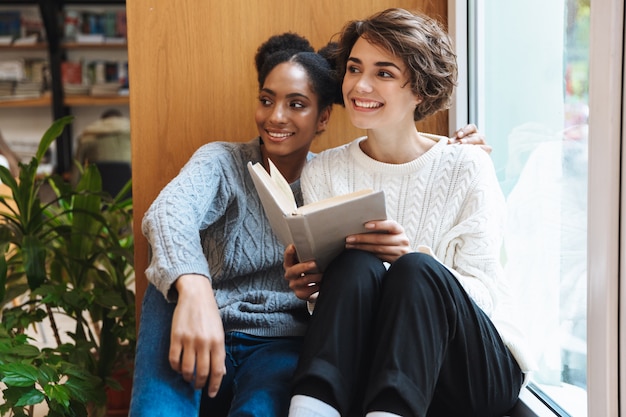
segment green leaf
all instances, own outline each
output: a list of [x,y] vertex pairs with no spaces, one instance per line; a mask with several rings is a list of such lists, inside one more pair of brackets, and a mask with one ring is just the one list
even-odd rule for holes
[[5,296],[1,301],[5,304],[15,299],[28,292],[29,288],[26,282],[17,282],[12,282],[7,284]]
[[[5,255],[5,251],[1,249],[0,254],[0,301],[3,300],[6,294],[7,274],[8,270],[7,261]],[[1,248],[4,249],[4,247]]]
[[9,169],[3,166],[0,166],[0,178],[1,182],[8,186],[13,192],[16,189],[17,183],[15,179],[11,173]]
[[36,236],[25,235],[22,244],[22,249],[24,257],[24,267],[30,289],[36,289],[45,282],[46,274],[45,264],[46,254],[46,248]]
[[64,408],[68,408],[70,404],[70,393],[67,387],[63,385],[55,384],[49,384],[44,387],[45,393],[50,399],[57,402],[63,406]]
[[73,210],[72,237],[70,245],[70,253],[75,254],[81,258],[90,253],[94,243],[94,237],[102,227],[101,216],[102,197],[98,194],[102,188],[102,183],[100,175],[95,165],[88,166],[76,187],[77,194],[73,198]]
[[103,381],[94,375],[81,369],[76,366],[64,367],[64,371],[68,377],[68,379],[65,385],[74,397],[78,399],[82,402],[92,402],[98,404],[104,404],[106,399]]
[[[4,218],[2,222],[4,226],[0,228],[0,242],[4,245],[8,245],[6,244],[11,243],[14,236],[13,230],[15,225],[7,224],[11,221],[5,219]],[[2,252],[6,258],[7,255],[5,248]]]
[[[118,193],[115,197],[114,195],[114,199],[115,203],[123,201],[125,196],[131,192],[132,188],[132,179],[129,179]],[[132,201],[132,198],[127,197],[128,201]]]
[[19,356],[27,358],[31,358],[35,357],[40,354],[40,353],[39,349],[35,346],[33,345],[26,344],[22,345],[13,347],[11,353],[17,356]]
[[53,367],[46,363],[44,363],[38,368],[39,374],[39,379],[41,384],[47,384],[54,381],[58,380],[58,375],[57,370]]
[[4,401],[9,404],[14,405],[25,395],[30,392],[33,387],[9,387],[4,389],[2,393],[3,393]]
[[38,163],[40,162],[44,156],[46,152],[56,138],[61,135],[66,125],[70,124],[73,120],[73,116],[65,116],[54,121],[44,134],[39,144],[35,157]]
[[122,297],[118,292],[112,291],[106,291],[101,295],[97,297],[97,302],[104,307],[110,308],[114,308],[119,307],[127,305],[126,304]]
[[67,384],[74,385],[76,381],[79,381],[79,384],[86,382],[97,385],[100,381],[99,379],[89,372],[76,366],[70,365],[69,364],[63,368],[63,372],[70,377]]
[[15,405],[18,406],[29,406],[39,404],[45,400],[45,395],[37,389],[33,388],[33,389],[27,392],[26,394],[22,395]]
[[38,373],[37,368],[31,365],[20,363],[13,363],[0,366],[0,374],[4,375],[1,380],[4,384],[21,387],[27,387],[33,385],[37,380]]

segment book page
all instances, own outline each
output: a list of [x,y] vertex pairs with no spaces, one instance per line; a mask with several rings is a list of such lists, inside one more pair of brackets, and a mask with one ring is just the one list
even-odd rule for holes
[[293,192],[289,184],[277,168],[270,159],[268,159],[269,169],[269,174],[271,179],[275,183],[277,188],[280,192],[281,196],[284,196],[285,201],[280,205],[286,208],[289,207],[290,211],[285,212],[290,214],[297,209],[297,204],[294,197]]
[[290,202],[278,188],[261,163],[256,163],[248,162],[247,166],[267,218],[274,232],[283,245],[287,245],[293,242],[288,224],[286,222],[286,217],[290,212]]
[[[261,182],[257,186],[257,190],[263,200],[264,194],[268,194],[280,210],[283,216],[291,215],[297,207],[293,193],[289,185],[277,168],[269,160],[270,170],[274,170],[274,176],[270,176],[261,163],[248,164],[251,173],[254,173],[253,180]],[[260,185],[264,191],[258,190]]]
[[303,215],[309,213],[325,208],[335,206],[341,204],[346,201],[355,199],[361,196],[369,194],[374,191],[370,189],[365,189],[357,191],[351,193],[338,196],[335,196],[305,205],[298,208],[295,213]]

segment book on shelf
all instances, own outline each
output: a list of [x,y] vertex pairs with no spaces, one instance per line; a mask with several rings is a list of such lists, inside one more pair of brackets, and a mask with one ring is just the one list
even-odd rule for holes
[[90,93],[91,87],[87,85],[79,84],[64,84],[63,87],[64,94],[67,96],[85,95],[89,95]]
[[386,213],[384,192],[367,189],[318,201],[313,203],[298,207],[289,184],[272,162],[268,160],[270,172],[266,171],[262,164],[248,162],[248,168],[267,217],[274,232],[283,245],[294,244],[300,262],[315,260],[319,272],[323,272],[328,265],[345,247],[345,238],[350,235],[371,232],[363,226],[369,221],[387,219]]
[[106,11],[101,15],[102,27],[102,31],[105,36],[111,38],[116,37],[117,33],[116,26],[117,16],[115,11]]
[[90,95],[99,97],[112,96],[119,96],[118,92],[120,88],[120,84],[117,82],[109,82],[105,83],[97,83],[92,85],[90,89]]
[[116,44],[122,44],[126,42],[127,31],[126,22],[126,14],[125,10],[114,9],[106,11],[85,10],[75,9],[67,9],[63,20],[64,26],[63,30],[65,42],[69,42],[73,41],[83,44],[99,44],[103,43]]
[[102,33],[76,33],[75,38],[76,42],[82,44],[103,44],[105,38]]
[[38,34],[31,34],[21,37],[17,38],[13,41],[13,45],[17,46],[20,45],[35,45],[38,43],[39,39],[40,38]]
[[39,82],[27,81],[23,80],[16,83],[14,90],[14,95],[19,97],[26,98],[32,98],[41,97],[43,90],[43,83]]
[[50,73],[48,63],[46,59],[36,58],[27,58],[24,60],[25,66],[25,78],[29,81],[42,83],[44,89],[48,88],[50,81]]
[[127,20],[126,11],[124,10],[118,10],[116,14],[116,36],[126,38],[127,36]]
[[15,82],[13,81],[8,81],[0,79],[0,100],[11,99],[13,96]]
[[80,29],[83,34],[100,34],[104,35],[104,14],[100,12],[84,10],[81,13],[80,25]]
[[21,80],[25,78],[25,74],[24,59],[11,59],[7,60],[0,60],[0,80],[17,81]]
[[4,11],[0,11],[0,36],[6,41],[6,39],[10,40],[7,44],[11,44],[12,40],[17,37],[21,36],[21,15],[20,11],[14,10],[8,10]]
[[29,9],[19,10],[0,10],[0,35],[1,45],[28,45],[37,43],[46,40],[44,26],[38,11]]
[[34,9],[28,9],[26,10],[22,10],[21,17],[21,38],[27,38],[29,39],[34,38],[34,43],[44,42],[47,39],[44,25],[40,15],[39,11]]
[[83,80],[82,67],[82,63],[78,61],[63,61],[61,64],[61,77],[63,85],[72,84],[76,85],[78,84],[82,84]]
[[122,37],[104,37],[104,43],[108,45],[125,45],[127,41],[126,38]]
[[63,26],[64,33],[64,37],[65,41],[71,41],[75,40],[76,36],[79,31],[80,19],[80,15],[78,11],[74,10],[66,10],[65,12]]

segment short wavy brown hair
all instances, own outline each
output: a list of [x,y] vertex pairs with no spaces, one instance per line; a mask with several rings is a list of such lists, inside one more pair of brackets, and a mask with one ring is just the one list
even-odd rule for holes
[[418,121],[440,110],[446,109],[450,106],[451,96],[457,81],[457,62],[450,38],[439,22],[425,15],[399,8],[390,8],[363,20],[355,20],[347,23],[340,34],[336,54],[338,74],[342,80],[346,71],[347,60],[356,41],[361,37],[371,43],[388,51],[393,55],[402,59],[409,71],[409,80],[413,93],[422,99],[414,111],[414,120]]

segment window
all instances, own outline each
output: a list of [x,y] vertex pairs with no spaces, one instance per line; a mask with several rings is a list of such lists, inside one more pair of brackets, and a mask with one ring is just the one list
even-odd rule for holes
[[[451,126],[461,125],[468,120],[477,124],[493,148],[492,157],[507,203],[508,217],[502,262],[521,304],[519,318],[537,362],[537,370],[529,387],[532,396],[538,398],[550,415],[585,417],[590,409],[589,415],[618,415],[607,412],[617,408],[617,287],[619,261],[619,168],[621,129],[620,87],[622,73],[624,4],[615,0],[594,9],[595,29],[591,24],[592,0],[566,0],[546,2],[542,0],[471,0],[466,2],[450,0],[449,28],[458,45],[460,80],[455,108],[451,112]],[[590,105],[590,62],[595,62],[595,91],[595,107]],[[591,163],[589,147],[602,157],[604,162]],[[590,60],[590,46],[595,35],[599,47]],[[588,282],[595,283],[588,312]],[[589,403],[603,396],[597,403],[609,402],[597,408]],[[598,337],[588,337],[588,317],[592,336],[596,327]],[[597,376],[594,365],[587,371],[589,361],[598,365]],[[609,126],[617,116],[617,125]]]

